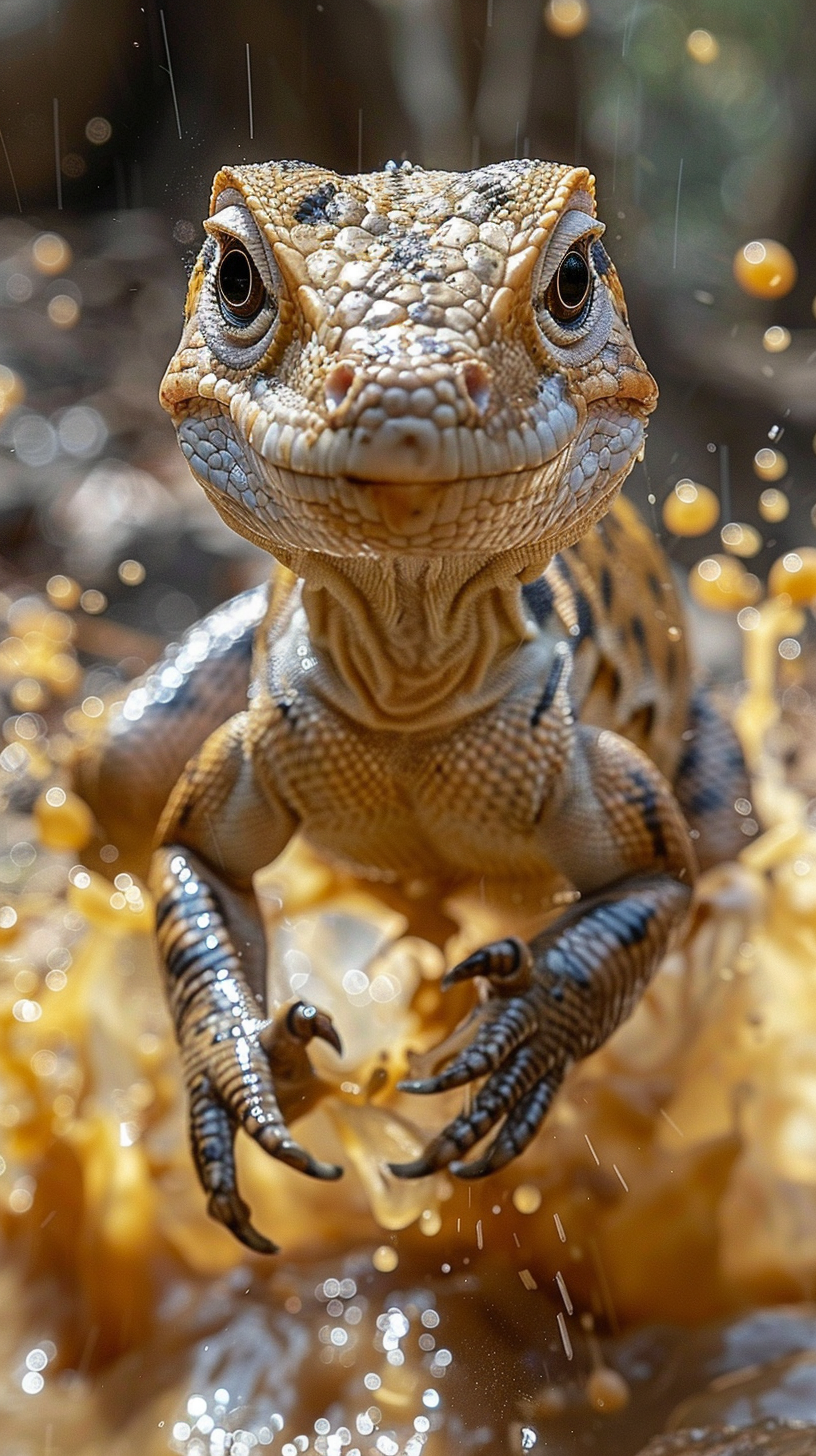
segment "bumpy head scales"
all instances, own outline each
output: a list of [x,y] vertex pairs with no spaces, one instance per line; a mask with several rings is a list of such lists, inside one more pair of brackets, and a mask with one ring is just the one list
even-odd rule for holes
[[572,542],[607,508],[643,446],[646,417],[656,402],[657,389],[633,343],[618,277],[602,243],[591,175],[583,168],[516,160],[457,175],[391,164],[382,172],[348,177],[296,162],[223,169],[215,178],[206,240],[190,280],[183,337],[162,384],[161,401],[172,416],[190,467],[232,527],[282,556],[307,549],[341,555],[489,553],[534,546],[549,552]]

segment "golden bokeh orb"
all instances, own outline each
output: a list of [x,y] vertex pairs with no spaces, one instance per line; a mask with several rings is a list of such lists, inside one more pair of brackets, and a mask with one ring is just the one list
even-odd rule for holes
[[98,615],[106,610],[108,603],[106,595],[97,589],[91,588],[82,592],[79,601],[82,610],[90,615]]
[[734,257],[733,270],[736,281],[747,294],[762,298],[780,298],[789,293],[797,281],[798,271],[796,261],[787,246],[772,239],[757,239],[749,242],[739,249]]
[[759,514],[766,521],[776,523],[786,519],[789,513],[790,505],[789,499],[785,493],[773,487],[769,487],[760,494],[758,505]]
[[528,1215],[534,1213],[541,1207],[542,1195],[538,1187],[531,1184],[520,1184],[513,1192],[512,1199],[514,1206],[518,1212]]
[[787,595],[795,605],[806,605],[816,599],[816,548],[802,547],[794,551],[787,552],[774,562],[769,573],[768,584],[769,593],[774,596]]
[[70,267],[72,260],[72,251],[66,240],[56,233],[45,232],[38,235],[32,246],[32,260],[37,271],[46,276],[55,276],[64,272]]
[[754,556],[761,550],[764,543],[761,535],[757,529],[748,523],[736,522],[731,522],[723,526],[720,534],[722,543],[726,550],[733,555],[745,558]]
[[377,1271],[383,1273],[393,1272],[398,1267],[399,1257],[397,1251],[391,1245],[380,1245],[372,1255],[372,1264]]
[[783,352],[790,346],[792,337],[788,329],[780,325],[772,325],[764,331],[762,343],[765,350],[772,353]]
[[760,598],[762,591],[761,584],[756,576],[748,572],[739,560],[733,556],[723,554],[704,558],[689,573],[689,586],[692,597],[701,606],[718,611],[738,611],[747,606],[751,606]]
[[22,403],[25,397],[25,388],[22,380],[18,374],[6,365],[0,365],[0,421],[17,406]]
[[547,27],[551,32],[561,38],[572,38],[580,34],[589,23],[590,13],[587,0],[547,0],[544,10],[544,20]]
[[707,29],[697,28],[690,32],[686,41],[686,50],[690,57],[699,64],[706,65],[710,64],[718,59],[720,52],[719,42]]
[[787,473],[788,465],[787,459],[781,452],[769,447],[763,447],[755,453],[753,464],[755,473],[760,479],[768,481],[776,481],[782,478]]
[[66,330],[74,327],[80,318],[80,309],[76,300],[70,294],[59,294],[51,298],[47,306],[47,312],[50,322],[59,329]]
[[675,535],[693,537],[705,534],[717,523],[720,513],[720,501],[713,490],[688,479],[681,479],[663,503],[662,513],[664,526]]
[[135,586],[140,584],[145,580],[146,572],[144,565],[135,559],[125,559],[119,565],[117,574],[122,583],[129,586]]
[[586,1392],[589,1403],[595,1410],[604,1414],[613,1414],[625,1408],[630,1398],[630,1391],[628,1383],[617,1371],[605,1366],[598,1366],[587,1379]]
[[62,574],[56,574],[49,579],[46,586],[46,592],[51,603],[64,611],[73,609],[80,601],[81,589],[76,581]]

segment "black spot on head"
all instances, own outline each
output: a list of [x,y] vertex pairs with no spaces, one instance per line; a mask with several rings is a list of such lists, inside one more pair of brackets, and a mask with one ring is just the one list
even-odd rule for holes
[[477,183],[475,190],[486,200],[491,212],[511,206],[513,199],[506,187],[498,179],[494,178],[484,182]]
[[647,583],[653,596],[657,602],[662,602],[663,590],[662,584],[653,572],[647,573]]
[[604,247],[600,239],[596,239],[591,246],[591,253],[593,262],[596,270],[600,277],[604,277],[610,270],[611,266],[611,260]]
[[411,232],[396,241],[391,248],[387,262],[390,267],[397,269],[409,271],[418,271],[423,270],[427,267],[429,254],[428,239],[424,234]]
[[522,589],[522,595],[525,602],[529,607],[537,623],[542,626],[551,615],[553,608],[553,593],[547,578],[542,576],[531,582],[524,585]]
[[479,223],[484,222],[495,212],[505,208],[512,209],[513,195],[508,183],[512,179],[522,170],[517,163],[504,163],[500,166],[480,168],[464,174],[462,180],[464,188],[463,197],[467,192],[469,204],[467,215],[472,222]]
[[320,186],[315,192],[308,195],[301,200],[294,215],[297,222],[311,224],[325,223],[330,221],[326,210],[328,205],[337,193],[337,186],[330,181]]
[[612,575],[608,567],[604,566],[601,572],[600,582],[602,599],[605,608],[609,610],[611,606],[614,592],[614,587]]

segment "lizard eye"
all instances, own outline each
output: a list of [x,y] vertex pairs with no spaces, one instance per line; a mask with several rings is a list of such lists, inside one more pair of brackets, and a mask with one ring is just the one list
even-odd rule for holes
[[566,254],[547,288],[544,303],[551,316],[561,325],[569,325],[579,320],[585,312],[592,290],[592,278],[586,257],[577,247],[573,247]]
[[240,327],[249,324],[258,316],[266,300],[266,291],[259,273],[250,255],[239,243],[234,242],[221,257],[217,272],[217,285],[219,304],[226,322]]

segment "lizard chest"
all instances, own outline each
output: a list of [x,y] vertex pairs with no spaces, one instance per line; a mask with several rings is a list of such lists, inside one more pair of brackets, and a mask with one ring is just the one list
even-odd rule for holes
[[272,748],[280,791],[301,822],[306,837],[318,848],[358,872],[400,878],[431,874],[450,879],[472,874],[491,876],[540,873],[544,864],[536,839],[537,820],[553,774],[556,746],[531,742],[528,704],[521,701],[485,714],[448,735],[432,737],[370,732],[356,727],[318,701],[306,702],[291,711]]

